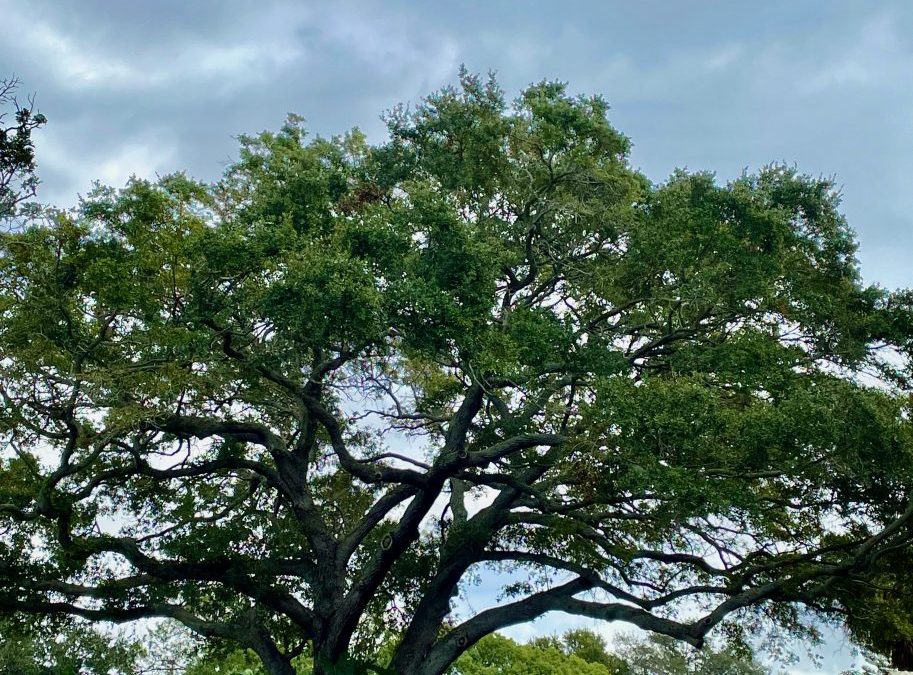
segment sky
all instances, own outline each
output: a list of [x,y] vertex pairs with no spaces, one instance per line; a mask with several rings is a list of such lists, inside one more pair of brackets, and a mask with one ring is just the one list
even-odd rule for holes
[[[385,138],[380,113],[454,81],[460,63],[477,72],[494,71],[509,95],[542,78],[567,81],[572,92],[601,94],[611,103],[610,121],[633,140],[632,163],[657,183],[678,167],[715,171],[722,181],[775,161],[795,165],[804,172],[835,177],[843,192],[843,211],[860,239],[859,258],[866,281],[890,287],[913,286],[913,128],[913,3],[906,0],[766,0],[762,2],[647,0],[435,2],[231,2],[227,0],[100,1],[0,0],[0,76],[17,75],[50,121],[36,138],[43,202],[69,206],[97,180],[121,186],[130,174],[149,178],[181,169],[203,180],[215,180],[236,154],[236,135],[278,128],[289,111],[303,115],[314,134],[333,135],[358,125],[375,142]],[[824,672],[837,672],[833,656],[826,656]]]

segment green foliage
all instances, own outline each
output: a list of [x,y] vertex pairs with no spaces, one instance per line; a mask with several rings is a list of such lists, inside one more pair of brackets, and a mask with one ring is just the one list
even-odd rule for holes
[[59,625],[26,623],[22,621],[22,617],[4,618],[0,624],[0,675],[133,675],[139,672],[136,668],[136,662],[141,650],[139,645],[118,637],[107,635],[80,624]]
[[501,635],[488,636],[467,651],[454,666],[451,675],[557,675],[565,674],[610,675],[767,675],[770,671],[759,664],[751,654],[743,654],[732,648],[717,649],[707,646],[698,651],[663,636],[655,636],[648,639],[620,638],[610,651],[603,638],[589,630],[577,629],[558,637],[538,638],[527,644],[520,644]]
[[616,653],[626,664],[625,675],[768,675],[771,671],[760,664],[751,656],[732,649],[716,650],[709,646],[697,651],[664,636],[653,636],[647,640],[631,640],[623,641]]
[[[489,635],[466,651],[448,671],[448,675],[765,675],[771,672],[760,665],[751,654],[743,654],[734,649],[715,649],[708,646],[700,651],[685,647],[668,638],[656,637],[649,639],[622,638],[611,650],[603,638],[590,630],[575,629],[558,636],[537,638],[524,645],[500,634]],[[231,650],[215,652],[196,658],[181,675],[266,675],[255,654],[249,651]],[[380,668],[369,668],[354,664],[328,670],[335,675],[363,675],[385,672]],[[307,674],[312,672],[306,663],[300,663],[297,673]]]
[[567,654],[558,647],[549,645],[520,645],[505,637],[498,635],[490,635],[481,641],[458,660],[454,668],[454,675],[612,675],[619,671],[609,669],[599,663],[589,662],[574,654]]
[[[509,645],[485,634],[555,611],[627,623],[698,646],[731,613],[750,607],[793,629],[799,625],[796,602],[824,610],[836,608],[835,583],[862,576],[889,551],[908,551],[912,540],[913,433],[909,387],[913,349],[913,294],[864,286],[855,261],[855,242],[832,182],[774,165],[722,185],[711,174],[679,172],[654,186],[628,164],[629,141],[610,124],[602,98],[571,95],[563,83],[535,83],[510,103],[495,83],[461,71],[459,83],[388,115],[389,141],[372,147],[358,131],[332,139],[310,138],[294,116],[278,132],[242,137],[240,156],[217,185],[200,184],[181,174],[92,191],[72,213],[50,212],[0,240],[0,611],[78,615],[95,621],[174,618],[206,638],[252,650],[270,675],[291,675],[307,653],[318,675],[379,661],[397,673],[440,675],[472,644],[483,654],[469,667],[488,668]],[[472,594],[472,579],[493,570],[511,575],[498,606],[466,617],[454,611],[454,597]],[[586,670],[615,667],[586,657],[600,646],[580,637],[540,649],[537,658]]]
[[[618,646],[611,650],[601,636],[589,630],[577,629],[555,637],[537,638],[524,645],[499,634],[489,635],[468,650],[452,667],[447,675],[766,675],[770,672],[755,661],[753,657],[730,649],[719,650],[707,647],[700,651],[685,647],[668,638],[656,637],[649,639],[621,638]],[[182,675],[266,675],[254,653],[234,650],[197,658]],[[338,675],[383,672],[353,665],[328,671]],[[311,673],[306,663],[299,667],[298,673]]]
[[239,650],[234,650],[226,653],[201,657],[193,661],[184,672],[184,675],[266,675],[262,663],[254,652]]

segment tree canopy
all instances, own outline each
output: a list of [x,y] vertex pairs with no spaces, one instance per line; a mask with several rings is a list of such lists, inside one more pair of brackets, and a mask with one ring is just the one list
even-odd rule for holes
[[[699,647],[711,630],[743,612],[756,611],[791,625],[805,608],[828,611],[840,581],[863,578],[888,553],[910,548],[913,451],[909,389],[913,294],[863,285],[855,258],[856,244],[832,182],[776,165],[721,185],[711,174],[679,171],[655,185],[630,166],[628,139],[611,126],[603,98],[571,96],[561,83],[536,83],[510,103],[495,82],[462,73],[460,84],[388,114],[389,140],[373,146],[359,133],[310,140],[294,116],[279,132],[241,138],[240,156],[216,185],[177,175],[94,191],[74,212],[51,214],[0,238],[0,611],[121,622],[159,616],[175,619],[203,636],[232,641],[257,654],[270,675],[293,675],[298,656],[312,654],[315,673],[330,673],[347,658],[369,659],[392,634],[398,636],[388,665],[396,674],[439,675],[489,633],[556,611],[625,623]],[[496,603],[474,612],[472,579],[508,579]]]

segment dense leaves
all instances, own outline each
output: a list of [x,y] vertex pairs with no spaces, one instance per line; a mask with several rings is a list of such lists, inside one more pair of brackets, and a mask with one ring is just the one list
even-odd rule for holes
[[[721,186],[710,174],[677,173],[655,186],[627,164],[628,140],[610,125],[602,98],[570,96],[562,84],[537,83],[510,105],[495,83],[462,73],[461,83],[388,115],[390,141],[371,147],[359,133],[310,141],[295,117],[278,132],[243,138],[240,157],[217,185],[201,185],[181,175],[93,192],[74,213],[57,213],[3,237],[0,261],[0,433],[5,444],[0,467],[0,609],[120,621],[156,616],[174,618],[205,637],[232,641],[257,654],[268,673],[290,675],[307,653],[318,673],[373,658],[396,635],[388,665],[395,673],[439,674],[492,631],[557,611],[630,624],[698,646],[726,618],[750,608],[796,626],[799,604],[824,612],[836,605],[835,583],[863,576],[885,553],[910,546],[913,455],[908,381],[913,331],[911,294],[863,286],[854,259],[855,243],[831,183],[776,165]],[[497,605],[474,613],[472,581],[480,576],[507,580]]]

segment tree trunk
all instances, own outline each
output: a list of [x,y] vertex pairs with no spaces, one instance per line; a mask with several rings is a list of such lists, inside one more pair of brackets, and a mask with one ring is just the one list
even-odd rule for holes
[[259,657],[268,675],[297,675],[295,668],[291,664],[290,659],[280,652],[275,643],[270,640],[264,631],[260,630],[254,633],[253,639],[246,643]]
[[289,660],[283,657],[264,657],[261,653],[261,658],[266,672],[270,675],[297,675],[295,668],[291,664]]
[[324,640],[318,640],[313,643],[313,675],[335,675],[340,662],[344,655],[341,650],[332,648],[332,643]]
[[895,643],[891,651],[891,664],[893,668],[902,671],[913,671],[913,640],[903,640]]

